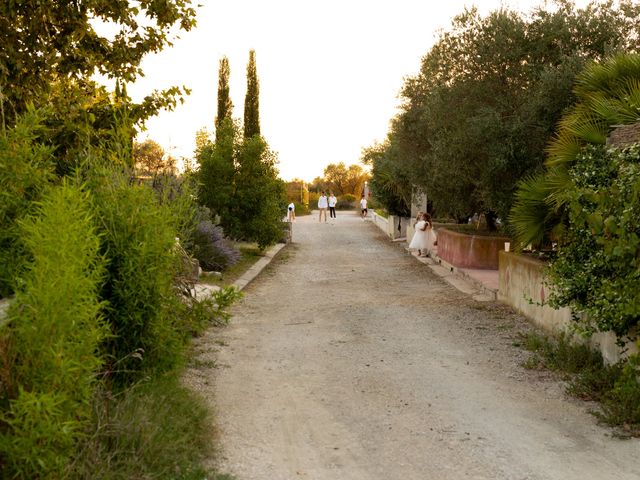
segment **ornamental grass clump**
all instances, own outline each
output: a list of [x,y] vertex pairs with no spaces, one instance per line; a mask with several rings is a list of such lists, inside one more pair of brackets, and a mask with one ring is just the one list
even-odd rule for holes
[[137,381],[145,373],[168,371],[181,362],[183,345],[182,337],[175,327],[173,317],[170,313],[171,305],[175,294],[172,287],[178,261],[174,246],[176,231],[169,208],[160,204],[152,190],[143,186],[130,185],[124,175],[108,170],[92,173],[92,193],[101,227],[102,251],[106,260],[106,277],[101,293],[102,299],[110,304],[104,314],[112,333],[104,346],[109,359],[109,377],[122,385]]
[[1,349],[0,365],[2,377],[0,393],[7,402],[0,411],[0,464],[8,478],[64,478],[64,473],[72,459],[78,443],[92,415],[91,404],[97,374],[103,365],[98,346],[109,336],[101,312],[103,306],[98,299],[98,290],[104,274],[104,264],[89,198],[80,188],[67,182],[48,192],[34,214],[19,224],[21,236],[30,259],[23,274],[14,284],[15,295],[6,321],[0,329]]

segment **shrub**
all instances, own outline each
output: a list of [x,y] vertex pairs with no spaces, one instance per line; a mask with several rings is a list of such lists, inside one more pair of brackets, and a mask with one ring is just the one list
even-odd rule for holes
[[220,271],[224,270],[238,262],[240,258],[240,252],[234,248],[224,237],[223,231],[221,227],[215,226],[209,221],[202,221],[197,226],[195,231],[193,240],[194,244],[193,253],[204,270],[211,270]]
[[175,329],[169,307],[175,294],[172,288],[174,275],[178,267],[178,258],[174,250],[176,231],[171,211],[166,205],[160,205],[151,189],[143,186],[130,186],[123,174],[108,170],[91,172],[92,191],[102,229],[102,249],[107,261],[107,276],[101,293],[104,300],[109,302],[106,318],[114,335],[104,345],[110,361],[109,369],[119,383],[128,383],[135,380],[144,371],[167,371],[179,363],[183,346],[180,333]]
[[25,260],[26,253],[20,237],[17,221],[33,210],[33,202],[39,200],[43,191],[53,180],[54,167],[51,154],[52,149],[38,144],[38,138],[43,130],[40,114],[31,110],[17,120],[15,127],[7,130],[0,137],[0,209],[0,297],[11,295],[13,280]]
[[108,333],[100,315],[101,305],[98,300],[98,291],[103,272],[103,262],[99,255],[99,240],[90,210],[89,198],[77,187],[66,184],[51,189],[33,216],[21,223],[21,232],[31,259],[24,275],[15,285],[16,295],[9,311],[8,322],[2,330],[3,344],[8,347],[3,353],[2,368],[5,373],[1,384],[3,396],[10,399],[9,407],[0,415],[5,427],[0,436],[0,452],[9,477],[16,478],[59,478],[73,457],[76,444],[91,416],[90,406],[96,375],[102,364],[102,359],[97,355],[98,347]]
[[536,333],[523,337],[523,347],[535,353],[523,366],[530,368],[546,368],[565,374],[569,381],[567,392],[582,399],[600,402],[601,412],[595,413],[601,420],[612,426],[622,427],[625,435],[640,436],[640,385],[638,381],[638,373],[640,365],[640,357],[636,355],[612,365],[605,364],[600,353],[585,345],[572,343],[567,336],[550,338]]
[[586,314],[575,316],[579,328],[586,332],[613,330],[621,339],[637,326],[640,318],[640,277],[638,273],[640,242],[640,198],[637,193],[640,188],[640,145],[622,151],[600,146],[586,148],[569,171],[571,181],[562,194],[568,213],[568,224],[565,237],[559,246],[557,258],[552,262],[548,272],[549,282],[554,285],[550,301],[553,307],[569,306],[574,312]]
[[345,194],[340,196],[336,205],[336,209],[341,210],[347,210],[356,208],[356,199],[355,195],[349,194]]

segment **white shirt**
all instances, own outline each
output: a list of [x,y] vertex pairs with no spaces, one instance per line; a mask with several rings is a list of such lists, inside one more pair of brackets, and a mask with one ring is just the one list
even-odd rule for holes
[[328,200],[329,207],[335,207],[337,203],[337,198],[333,195],[331,195]]
[[367,207],[367,200],[364,198],[362,198],[360,202],[360,205],[362,209],[366,209]]
[[324,195],[323,195],[319,197],[318,202],[318,208],[327,208],[328,206],[327,197]]
[[288,209],[289,209],[294,212],[295,210],[295,205],[293,202],[288,205]]

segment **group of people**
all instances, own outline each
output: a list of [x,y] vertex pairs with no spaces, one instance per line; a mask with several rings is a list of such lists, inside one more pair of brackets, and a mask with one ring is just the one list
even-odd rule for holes
[[[326,213],[328,208],[329,212],[330,218],[336,218],[336,212],[337,198],[331,190],[329,197],[326,196],[325,191],[322,191],[318,201],[319,217],[319,221],[322,222],[323,216],[325,224],[327,221]],[[368,213],[367,204],[367,200],[363,194],[360,201],[361,216],[363,219],[367,217]],[[295,205],[292,201],[287,208],[287,221],[291,222],[295,221]]]
[[322,191],[318,201],[319,217],[319,221],[322,222],[323,215],[325,223],[327,220],[326,213],[328,207],[331,218],[336,218],[336,211],[337,199],[332,191],[330,191],[330,196],[328,197],[326,196],[325,191]]
[[[321,194],[318,200],[319,218],[319,222],[322,222],[323,216],[325,222],[327,221],[326,212],[328,207],[329,210],[330,218],[336,218],[336,211],[337,199],[332,191],[329,192],[331,196],[327,197],[325,191],[321,191]],[[360,201],[361,215],[363,219],[367,216],[368,212],[367,205],[367,201],[363,193]]]
[[428,256],[429,254],[437,243],[437,238],[433,228],[432,220],[429,213],[419,212],[419,213],[414,224],[414,228],[415,232],[409,245],[409,249],[417,250],[419,256]]

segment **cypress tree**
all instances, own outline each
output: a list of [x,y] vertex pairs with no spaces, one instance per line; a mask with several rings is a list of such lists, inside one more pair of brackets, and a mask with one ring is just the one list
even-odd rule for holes
[[244,138],[250,138],[256,135],[260,135],[259,106],[259,85],[256,71],[255,56],[255,51],[251,50],[249,54],[249,62],[247,66],[247,89],[244,108]]
[[229,80],[230,74],[230,70],[228,58],[225,55],[220,61],[219,71],[218,88],[217,115],[215,119],[216,137],[217,137],[225,118],[231,119],[233,105],[230,98]]

